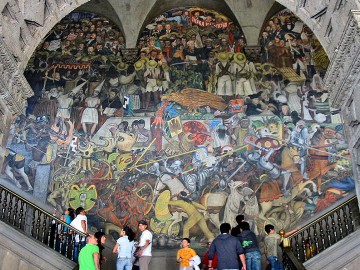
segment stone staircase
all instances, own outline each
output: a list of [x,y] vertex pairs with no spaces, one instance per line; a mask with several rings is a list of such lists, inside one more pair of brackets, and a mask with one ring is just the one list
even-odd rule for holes
[[318,270],[322,269],[327,270],[356,270],[360,269],[360,230],[357,230],[332,246],[328,248],[316,256],[310,259],[303,264],[307,270]]
[[[24,234],[24,232],[20,231],[5,223],[0,220],[0,270],[72,270],[76,265],[75,263],[52,249],[31,237]],[[178,269],[179,265],[176,261],[176,255],[177,249],[167,250],[163,249],[161,250],[153,250],[153,257],[150,264],[150,269],[157,270],[173,270]],[[107,262],[102,266],[102,270],[114,270],[116,263],[116,254],[112,254],[112,249],[115,242],[111,239],[108,240],[105,246],[104,254],[107,258]]]
[[72,261],[33,238],[26,235],[22,232],[5,223],[0,220],[0,270],[35,270],[39,269],[48,270],[70,270],[74,268],[76,264]]

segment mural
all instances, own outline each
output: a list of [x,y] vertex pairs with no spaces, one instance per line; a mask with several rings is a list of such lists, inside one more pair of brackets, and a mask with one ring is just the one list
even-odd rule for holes
[[28,65],[25,74],[35,94],[29,99],[27,109],[11,125],[2,177],[41,200],[62,211],[69,206],[86,208],[90,226],[110,232],[126,225],[136,228],[138,219],[147,219],[156,235],[154,245],[160,247],[176,247],[178,238],[191,236],[197,242],[206,242],[213,239],[220,223],[228,222],[234,227],[236,214],[243,213],[257,235],[262,235],[264,224],[271,222],[278,229],[288,230],[328,207],[354,189],[349,153],[339,112],[331,108],[328,102],[328,94],[321,81],[329,62],[324,50],[309,28],[288,10],[283,10],[264,23],[259,43],[261,48],[256,56],[247,55],[245,38],[239,25],[218,12],[192,7],[185,7],[168,11],[146,26],[138,41],[139,56],[134,62],[128,61],[124,55],[125,41],[122,32],[107,19],[90,13],[72,13],[57,24],[36,50]]

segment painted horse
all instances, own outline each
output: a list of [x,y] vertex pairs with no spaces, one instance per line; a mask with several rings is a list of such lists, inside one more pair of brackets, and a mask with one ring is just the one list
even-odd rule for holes
[[281,162],[279,167],[284,171],[285,171],[291,174],[290,177],[286,179],[284,176],[284,186],[286,190],[288,183],[290,179],[291,181],[292,186],[295,186],[300,183],[303,179],[303,177],[298,167],[301,158],[299,154],[298,147],[292,145],[288,145],[282,149],[280,156],[281,156]]
[[330,164],[329,160],[331,153],[327,150],[336,144],[329,139],[325,137],[323,133],[319,130],[311,139],[311,147],[309,147],[308,154],[309,152],[310,168],[311,168],[308,174],[309,179],[313,180],[317,180],[317,185],[318,193],[321,194],[322,180],[323,176],[336,167],[336,163]]

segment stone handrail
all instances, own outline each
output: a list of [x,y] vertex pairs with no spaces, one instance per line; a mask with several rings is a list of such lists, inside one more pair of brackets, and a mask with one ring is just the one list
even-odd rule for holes
[[73,255],[75,240],[75,236],[79,234],[79,237],[86,237],[86,234],[76,229],[54,215],[48,212],[4,186],[0,184],[0,220],[23,232],[27,235],[37,240],[70,259],[73,259]]
[[359,226],[359,214],[358,201],[355,195],[348,200],[306,225],[288,237],[283,239],[283,247],[284,249],[283,258],[285,269],[304,269],[306,268],[301,268],[303,263],[313,257],[325,250],[355,231]]

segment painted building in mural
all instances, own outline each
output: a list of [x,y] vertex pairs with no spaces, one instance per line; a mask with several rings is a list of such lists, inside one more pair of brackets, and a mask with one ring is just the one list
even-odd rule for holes
[[86,209],[90,225],[108,232],[117,230],[127,224],[135,228],[139,219],[147,219],[156,236],[155,245],[162,247],[175,247],[177,238],[192,237],[198,242],[206,242],[213,239],[220,223],[224,221],[236,226],[235,216],[243,213],[257,235],[263,234],[264,224],[271,223],[278,229],[292,229],[354,190],[348,148],[339,111],[333,110],[328,104],[328,92],[323,88],[322,79],[329,62],[324,50],[309,28],[288,10],[283,10],[265,22],[259,41],[260,49],[256,55],[246,52],[246,41],[239,25],[217,11],[190,7],[168,10],[145,27],[138,41],[138,55],[136,59],[127,59],[123,52],[125,41],[122,32],[107,19],[91,13],[74,12],[57,24],[38,47],[28,64],[25,74],[35,94],[29,99],[27,109],[12,123],[2,175],[10,182],[60,211],[81,206]]

